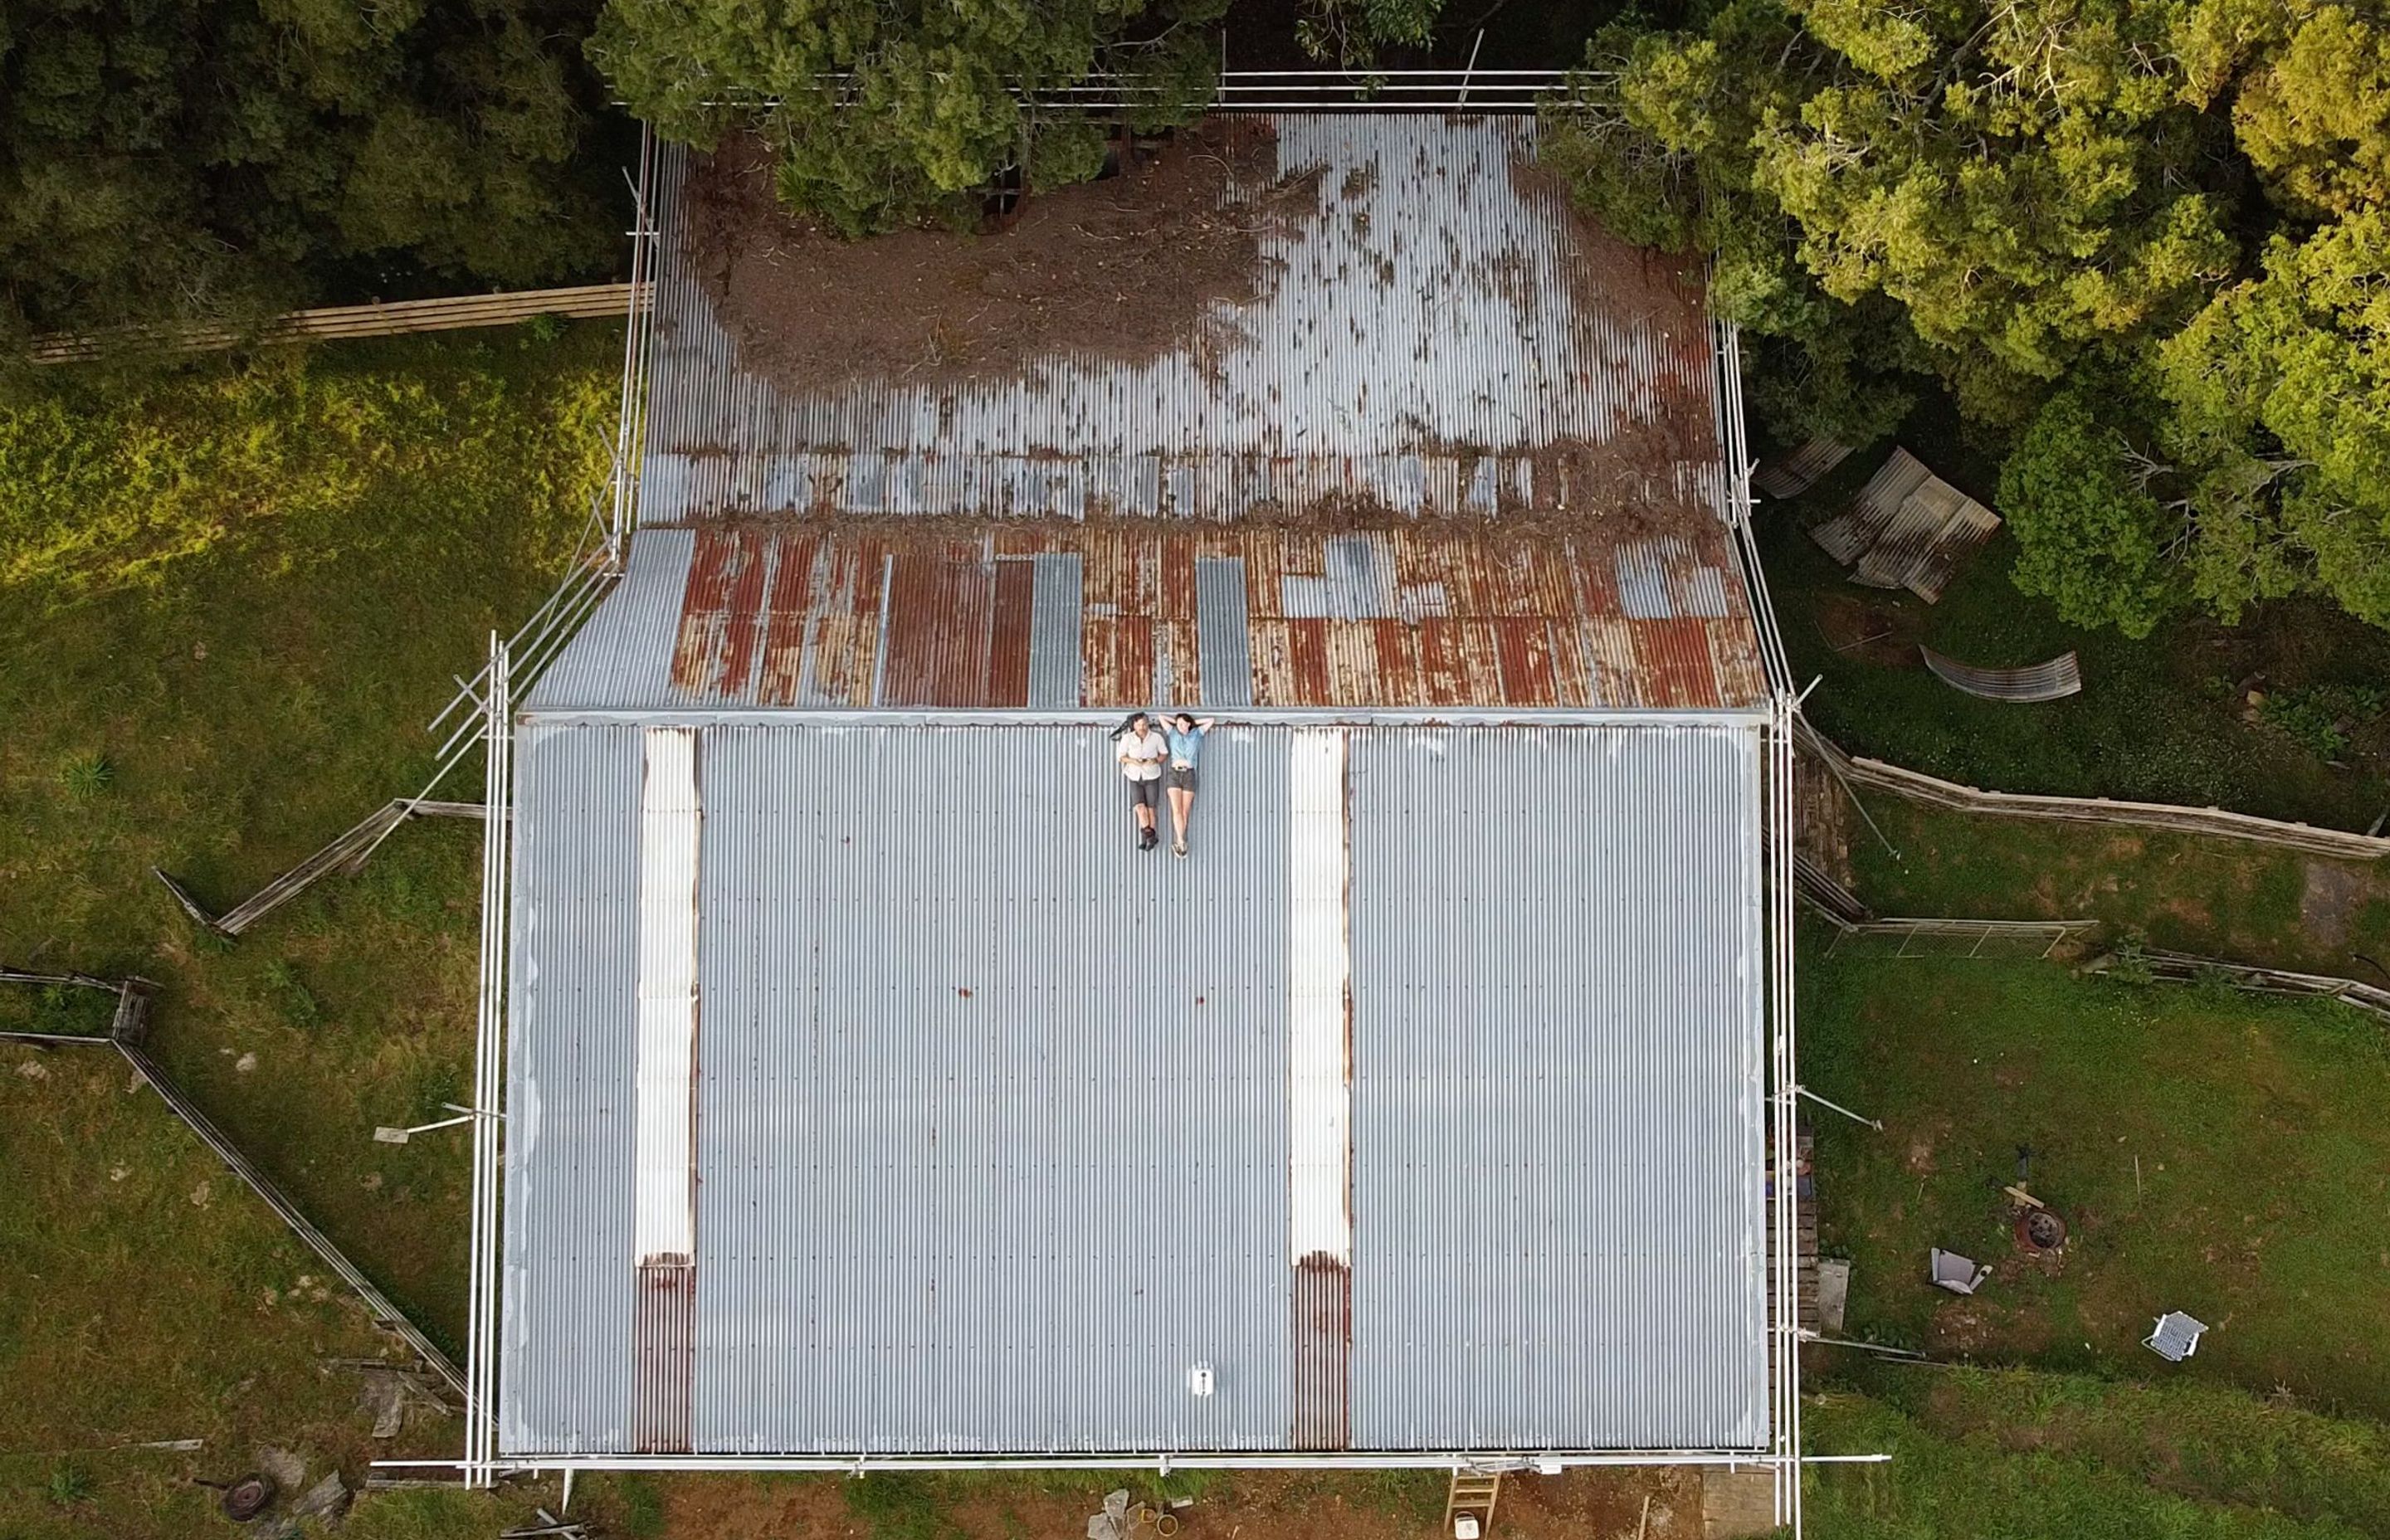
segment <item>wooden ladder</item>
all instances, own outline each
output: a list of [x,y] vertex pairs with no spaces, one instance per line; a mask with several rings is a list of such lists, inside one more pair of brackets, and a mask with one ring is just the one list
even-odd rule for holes
[[1456,1467],[1451,1473],[1443,1533],[1446,1540],[1456,1535],[1456,1525],[1462,1515],[1473,1516],[1477,1521],[1479,1536],[1489,1535],[1501,1482],[1501,1472],[1480,1472]]

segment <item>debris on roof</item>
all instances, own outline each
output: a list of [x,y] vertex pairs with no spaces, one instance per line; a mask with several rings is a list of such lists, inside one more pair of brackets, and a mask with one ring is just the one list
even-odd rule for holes
[[[1241,300],[1220,295],[1196,336],[1140,355],[1032,328],[1002,373],[941,379],[934,350],[889,358],[881,374],[847,379],[816,370],[810,390],[779,383],[743,353],[694,270],[703,254],[687,248],[688,158],[675,148],[662,155],[653,347],[649,365],[639,514],[643,525],[797,514],[1092,518],[1162,514],[1207,519],[1446,515],[1478,518],[1537,511],[1672,521],[1728,512],[1714,339],[1694,265],[1628,247],[1583,220],[1536,169],[1533,118],[1330,114],[1244,121],[1276,138],[1266,186],[1310,199],[1307,218],[1281,209],[1254,236],[1273,280]],[[855,304],[876,302],[858,277]],[[1021,231],[985,237],[992,251]]]

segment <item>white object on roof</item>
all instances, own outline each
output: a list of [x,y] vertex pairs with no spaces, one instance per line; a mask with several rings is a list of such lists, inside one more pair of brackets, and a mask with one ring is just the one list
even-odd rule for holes
[[1972,1295],[1991,1275],[1990,1266],[1978,1264],[1972,1259],[1934,1247],[1929,1257],[1931,1281],[1938,1287],[1961,1295]]
[[2204,1323],[2185,1313],[2169,1312],[2157,1318],[2152,1335],[2144,1341],[2144,1345],[2171,1362],[2180,1362],[2195,1354],[2199,1339],[2208,1328]]

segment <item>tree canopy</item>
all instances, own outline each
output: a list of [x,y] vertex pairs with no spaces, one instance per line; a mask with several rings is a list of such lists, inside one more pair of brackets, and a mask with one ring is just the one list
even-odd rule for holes
[[[1550,152],[1588,208],[1634,240],[1714,254],[1713,305],[1755,335],[1763,372],[1751,399],[1775,434],[1866,440],[1889,429],[1918,375],[1937,376],[1984,431],[2017,436],[2001,498],[2023,549],[2016,577],[2078,620],[2145,633],[2169,606],[2197,600],[2229,617],[2251,600],[2311,587],[2390,625],[2390,503],[2383,493],[2390,401],[2380,288],[2390,279],[2390,31],[2377,6],[2295,0],[1966,0],[1894,8],[1861,0],[1717,0],[1670,29],[1620,24],[1597,35],[1574,89],[1548,111]],[[2101,394],[2084,382],[2123,372],[2151,387]]]
[[1030,6],[1009,0],[801,0],[760,9],[739,0],[609,0],[587,50],[634,110],[667,137],[711,149],[731,130],[752,126],[775,148],[782,199],[856,237],[966,206],[964,196],[1014,166],[1034,185],[1049,186],[1089,179],[1102,168],[1107,113],[1041,102],[1099,76],[1116,83],[1139,105],[1127,125],[1146,130],[1189,120],[1210,96],[1216,40],[1205,25],[1225,11],[1226,0],[1060,0]]
[[0,0],[0,334],[164,319],[241,319],[315,299],[335,277],[406,270],[513,285],[553,279],[609,260],[618,243],[593,189],[568,171],[587,130],[585,74],[570,43],[587,22],[578,0],[394,0],[366,7],[333,0]]

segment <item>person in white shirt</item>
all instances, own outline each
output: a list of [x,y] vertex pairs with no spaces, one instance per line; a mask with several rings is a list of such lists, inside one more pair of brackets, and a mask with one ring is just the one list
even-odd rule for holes
[[1158,845],[1156,818],[1164,766],[1169,752],[1167,739],[1154,728],[1146,713],[1134,714],[1117,736],[1115,757],[1126,780],[1139,850],[1150,851]]

